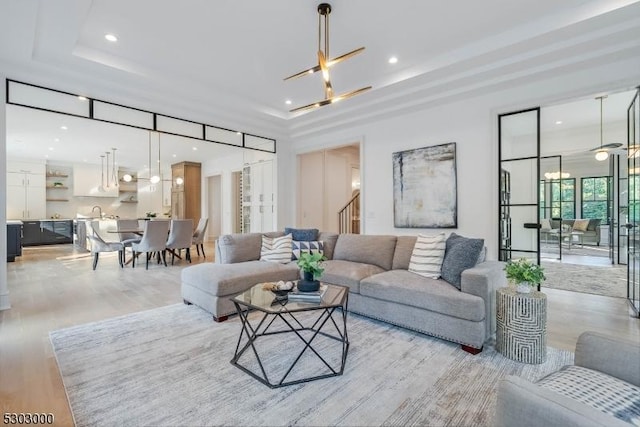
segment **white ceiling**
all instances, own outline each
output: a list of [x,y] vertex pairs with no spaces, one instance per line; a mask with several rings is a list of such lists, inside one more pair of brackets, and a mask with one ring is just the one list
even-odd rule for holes
[[[287,109],[322,99],[322,86],[318,74],[284,82],[283,77],[316,64],[318,1],[280,0],[274,2],[242,0],[190,1],[150,0],[12,0],[0,2],[0,69],[12,78],[181,117],[276,138],[303,136],[333,126],[338,116],[341,124],[380,114],[392,114],[411,104],[446,102],[451,96],[471,95],[485,87],[503,88],[556,69],[567,71],[594,64],[609,56],[640,55],[640,2],[632,0],[501,0],[432,2],[412,0],[338,0],[331,2],[331,57],[365,45],[365,52],[332,68],[332,82],[337,94],[371,84],[373,90],[358,97],[302,115],[289,114]],[[103,39],[106,33],[116,34],[120,40],[114,44]],[[393,54],[400,60],[393,66],[386,61]],[[285,99],[292,99],[293,105],[285,105]]]

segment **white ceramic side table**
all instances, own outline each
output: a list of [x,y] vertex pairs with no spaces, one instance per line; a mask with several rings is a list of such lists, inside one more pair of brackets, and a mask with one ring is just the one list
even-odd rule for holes
[[518,293],[514,287],[505,287],[496,290],[497,307],[496,350],[506,357],[519,362],[531,364],[539,364],[546,361],[546,329],[547,313],[546,294],[534,290],[530,293]]

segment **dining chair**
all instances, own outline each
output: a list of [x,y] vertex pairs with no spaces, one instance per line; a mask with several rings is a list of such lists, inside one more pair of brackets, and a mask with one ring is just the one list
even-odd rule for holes
[[202,252],[202,256],[206,258],[203,244],[205,236],[206,229],[208,224],[208,218],[200,218],[198,225],[193,235],[192,240],[192,244],[196,246],[198,256],[200,256],[200,252]]
[[[123,260],[126,264],[126,248],[131,248],[133,243],[139,243],[141,240],[141,235],[131,232],[118,232],[120,240],[124,247]],[[135,230],[140,229],[140,225],[138,219],[117,219],[117,230]]]
[[176,254],[175,250],[179,250],[178,255],[179,257],[182,249],[186,249],[186,260],[191,263],[190,248],[192,244],[193,224],[193,219],[185,219],[183,220],[172,220],[170,227],[169,236],[165,247],[170,251],[172,255],[171,264],[173,265]]
[[100,252],[111,252],[118,251],[118,260],[121,268],[124,267],[124,245],[120,242],[110,242],[104,241],[102,237],[97,233],[93,225],[92,221],[86,221],[86,227],[87,237],[90,241],[91,245],[91,252],[93,256],[93,262],[92,267],[95,271],[98,261]]
[[148,269],[150,256],[153,252],[157,252],[166,267],[166,247],[167,235],[169,228],[169,221],[147,221],[143,235],[140,242],[131,244],[133,255],[132,267],[135,268],[136,258],[140,253],[146,253],[146,269]]

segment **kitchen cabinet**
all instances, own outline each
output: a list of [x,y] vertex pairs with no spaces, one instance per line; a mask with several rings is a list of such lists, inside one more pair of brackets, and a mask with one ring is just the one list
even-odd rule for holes
[[16,256],[21,256],[22,252],[22,223],[19,221],[8,221],[7,224],[7,262],[14,262]]
[[23,221],[23,237],[22,246],[34,246],[52,244],[65,244],[73,242],[73,220],[42,220],[40,221]]
[[172,165],[171,213],[173,219],[192,219],[195,227],[201,216],[201,164],[192,162],[183,162]]
[[46,189],[45,164],[15,163],[7,163],[7,188],[6,192],[7,206],[7,219],[14,219],[18,220],[27,219],[38,219],[46,216]]
[[241,189],[242,195],[242,221],[241,225],[243,233],[269,231],[274,228],[273,222],[274,218],[273,166],[272,161],[261,161],[261,162],[250,164],[245,164],[243,168],[242,175]]

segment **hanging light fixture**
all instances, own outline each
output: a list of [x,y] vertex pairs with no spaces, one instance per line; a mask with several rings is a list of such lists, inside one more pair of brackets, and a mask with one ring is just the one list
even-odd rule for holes
[[608,150],[603,147],[603,99],[607,96],[601,96],[596,98],[600,100],[600,148],[596,150],[595,159],[598,161],[602,161],[606,160],[609,156]]
[[124,174],[122,179],[126,182],[131,182],[133,178],[132,175],[131,175],[127,173],[128,174]]
[[[334,95],[333,88],[330,79],[329,69],[340,62],[345,60],[362,52],[366,48],[362,47],[332,59],[330,59],[329,52],[329,15],[331,12],[331,5],[327,3],[322,3],[317,7],[318,15],[318,64],[312,68],[299,72],[284,79],[284,81],[321,71],[323,80],[325,99],[303,106],[292,109],[290,112],[295,112],[313,109],[352,97],[371,89],[371,86],[365,87],[338,95]],[[324,41],[324,51],[322,48],[322,41]]]
[[110,187],[110,176],[109,161],[109,157],[111,153],[108,151],[106,151],[106,168],[107,172],[106,189],[108,190]]
[[117,188],[119,185],[118,180],[118,176],[116,162],[116,152],[117,148],[112,148],[112,178],[113,186]]
[[566,172],[562,172],[556,171],[554,172],[546,172],[544,175],[546,179],[551,180],[556,180],[561,179],[559,178],[565,179],[570,177],[570,173]]
[[104,183],[104,155],[101,155],[101,182],[98,188],[98,191],[101,192],[105,192]]
[[[158,133],[158,158],[157,163],[158,167],[158,171],[157,175],[154,175],[150,177],[150,182],[154,184],[155,184],[159,183],[161,179],[160,162],[160,133]],[[151,161],[150,159],[149,161],[149,168],[151,174]],[[150,151],[151,149],[151,137],[149,141],[150,145]],[[151,154],[151,152],[149,155],[151,160]]]

